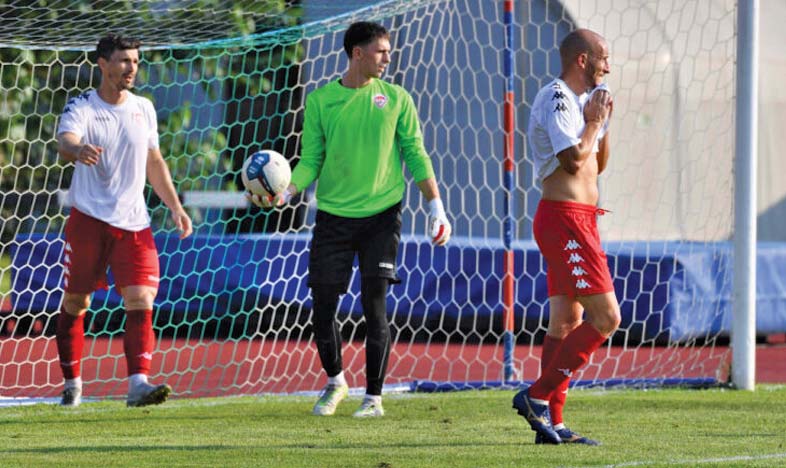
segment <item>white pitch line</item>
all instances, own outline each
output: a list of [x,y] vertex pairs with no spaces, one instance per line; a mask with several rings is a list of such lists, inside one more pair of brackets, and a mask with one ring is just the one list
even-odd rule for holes
[[[786,453],[775,453],[769,454],[747,456],[722,457],[699,459],[669,460],[657,460],[641,461],[625,462],[616,464],[600,465],[603,468],[613,468],[639,466],[662,465],[687,465],[711,463],[720,463],[742,461],[754,461],[772,459],[786,459]],[[576,468],[597,468],[597,465],[582,467]]]

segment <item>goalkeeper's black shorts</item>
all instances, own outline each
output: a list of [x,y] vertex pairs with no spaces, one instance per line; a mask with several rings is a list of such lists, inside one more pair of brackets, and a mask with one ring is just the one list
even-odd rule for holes
[[400,242],[401,220],[401,202],[375,215],[362,218],[352,218],[337,216],[318,209],[316,216],[316,221],[310,248],[308,286],[313,287],[317,285],[335,285],[342,293],[347,291],[351,277],[354,260],[357,253],[361,277],[373,277],[386,278],[392,283],[400,283],[397,273],[397,255]]

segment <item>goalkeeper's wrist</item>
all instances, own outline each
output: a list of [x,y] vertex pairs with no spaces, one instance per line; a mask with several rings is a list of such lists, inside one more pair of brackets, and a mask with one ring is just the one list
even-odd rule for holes
[[444,206],[441,199],[437,197],[429,201],[428,203],[431,215],[434,217],[446,217]]

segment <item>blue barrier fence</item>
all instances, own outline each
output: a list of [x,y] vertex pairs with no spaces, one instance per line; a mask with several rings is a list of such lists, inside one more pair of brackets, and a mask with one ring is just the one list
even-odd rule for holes
[[[155,235],[161,261],[161,283],[156,305],[158,311],[218,317],[271,306],[311,306],[307,278],[309,235],[193,236],[182,241],[173,235]],[[733,258],[730,243],[610,242],[605,244],[623,319],[621,328],[647,339],[667,337],[682,340],[728,332],[731,321],[732,273]],[[390,315],[423,321],[491,320],[502,315],[503,245],[463,238],[453,239],[447,248],[433,248],[424,237],[403,238],[399,256],[402,281],[387,298]],[[61,258],[64,241],[58,235],[18,235],[13,246],[12,313],[56,311],[62,298]],[[762,243],[758,248],[757,327],[758,334],[786,332],[786,244]],[[533,242],[526,241],[513,243],[516,285],[514,314],[518,328],[524,322],[543,324],[548,313],[546,284],[542,258]],[[119,308],[121,300],[114,288],[94,293],[92,310]],[[341,312],[354,315],[362,314],[360,302],[353,293],[342,297]],[[353,275],[352,291],[358,291],[359,275]]]

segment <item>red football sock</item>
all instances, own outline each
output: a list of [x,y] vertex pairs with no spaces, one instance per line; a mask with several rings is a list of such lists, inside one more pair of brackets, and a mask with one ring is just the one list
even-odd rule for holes
[[[570,379],[566,379],[563,383],[558,386],[552,394],[549,403],[550,414],[553,426],[563,422],[563,410],[565,403]],[[544,374],[549,363],[557,353],[563,342],[562,339],[546,335],[543,342],[541,361],[541,373]]]
[[591,354],[607,339],[600,332],[587,322],[584,323],[571,332],[563,341],[562,345],[541,376],[529,389],[529,395],[534,399],[550,400],[552,394],[560,385],[569,380],[572,373],[587,363]]
[[56,340],[60,361],[60,366],[65,379],[73,379],[81,376],[81,359],[84,342],[84,321],[85,313],[79,316],[75,316],[62,311],[58,315],[56,330]]
[[126,357],[129,376],[135,374],[142,374],[149,375],[155,343],[155,337],[152,325],[152,310],[129,310],[126,314],[126,326],[124,338],[124,349]]

